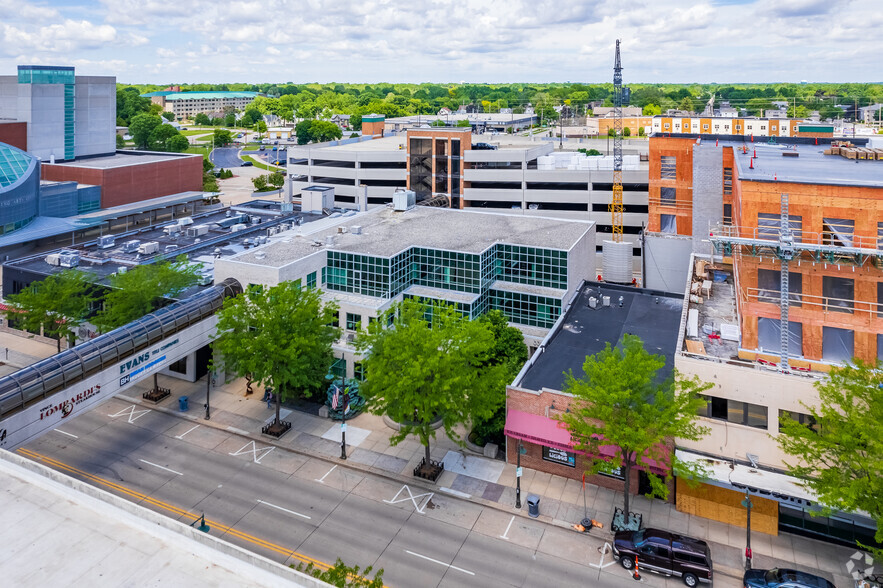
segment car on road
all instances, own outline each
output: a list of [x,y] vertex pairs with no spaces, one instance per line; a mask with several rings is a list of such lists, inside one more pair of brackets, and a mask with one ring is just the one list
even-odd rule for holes
[[241,165],[241,167],[249,167],[254,165],[253,162],[249,161],[244,161]]
[[264,147],[263,145],[259,147],[259,151],[265,151],[265,145]]
[[710,583],[712,579],[712,561],[709,547],[705,541],[655,529],[644,529],[636,531],[622,531],[615,534],[613,548],[613,555],[626,570],[633,570],[637,562],[638,569],[657,572],[664,575],[681,577],[688,587],[693,588],[700,582]]
[[835,588],[833,583],[819,576],[798,570],[774,568],[769,570],[757,569],[747,570],[743,576],[743,585],[747,588]]

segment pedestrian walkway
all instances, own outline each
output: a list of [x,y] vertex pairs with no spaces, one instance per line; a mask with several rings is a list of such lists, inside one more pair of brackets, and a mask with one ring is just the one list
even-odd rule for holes
[[[533,494],[539,497],[540,521],[567,529],[587,515],[605,524],[604,530],[594,530],[587,538],[587,544],[600,548],[612,539],[609,527],[615,506],[622,505],[622,493],[587,484],[584,491],[579,481],[524,468],[521,483],[523,509],[515,510],[515,465],[487,458],[460,447],[439,429],[431,445],[431,458],[445,462],[445,471],[431,490],[446,493],[480,505],[519,516],[527,516],[526,496]],[[340,463],[340,422],[284,407],[281,418],[292,423],[292,430],[277,440],[260,434],[261,427],[275,417],[275,405],[271,409],[261,398],[264,391],[255,386],[253,395],[245,396],[246,380],[240,379],[212,388],[210,395],[210,420],[205,421],[206,380],[190,383],[160,375],[160,385],[172,389],[173,395],[156,405],[158,409],[176,413],[185,418],[297,452]],[[710,545],[715,568],[715,586],[741,586],[746,529],[678,512],[672,504],[636,495],[631,502],[631,511],[642,513],[644,526],[664,529],[706,540]],[[413,476],[413,470],[424,457],[424,448],[415,438],[411,437],[392,447],[388,438],[394,431],[378,416],[364,413],[347,421],[347,466],[416,486],[430,484]],[[773,536],[753,531],[751,538],[755,568],[795,567],[827,577],[839,587],[853,585],[846,566],[857,549],[838,546],[789,534]],[[117,397],[155,407],[140,396],[153,384],[149,378]],[[179,396],[189,396],[190,411],[179,413]]]

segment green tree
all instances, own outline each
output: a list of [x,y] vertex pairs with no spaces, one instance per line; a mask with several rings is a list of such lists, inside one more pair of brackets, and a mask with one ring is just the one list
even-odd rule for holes
[[213,145],[216,147],[222,147],[231,143],[232,141],[232,136],[231,131],[222,129],[215,129],[213,133]]
[[321,389],[333,359],[331,345],[340,335],[339,329],[331,326],[338,314],[336,302],[323,303],[319,289],[302,289],[299,283],[285,282],[271,288],[252,286],[237,296],[226,300],[223,307],[218,313],[217,337],[212,344],[219,355],[226,371],[241,376],[250,375],[253,381],[265,386],[271,386],[276,393],[276,425],[280,426],[281,399],[312,394]]
[[141,317],[159,308],[165,299],[174,297],[196,284],[200,278],[202,266],[190,263],[184,254],[173,260],[158,260],[154,263],[139,265],[124,272],[114,274],[109,280],[110,289],[104,299],[104,308],[96,314],[92,322],[103,332],[107,332]]
[[167,111],[165,111],[161,113],[162,118],[170,122],[174,121],[175,117],[174,113]]
[[94,297],[90,277],[87,273],[73,269],[67,269],[58,274],[53,274],[40,281],[34,282],[17,294],[11,294],[7,296],[8,309],[5,317],[21,328],[33,332],[42,331],[45,336],[57,339],[57,348],[60,353],[62,338],[66,338],[72,347],[75,343],[74,336],[78,327],[84,323]]
[[263,134],[263,133],[267,132],[267,127],[266,122],[262,120],[258,120],[255,126],[255,130],[259,133]]
[[374,568],[370,565],[363,570],[358,566],[347,566],[339,557],[333,566],[324,571],[317,567],[311,562],[307,564],[301,563],[295,565],[291,563],[291,567],[297,570],[338,588],[384,588],[382,577],[384,573],[383,569],[378,570],[373,579],[367,578]]
[[197,113],[194,119],[194,124],[202,126],[211,126],[211,120],[206,113]]
[[494,335],[488,323],[463,317],[453,306],[438,304],[427,305],[409,298],[397,304],[386,315],[394,320],[390,329],[385,327],[387,320],[379,320],[369,324],[367,333],[357,339],[358,349],[365,355],[362,364],[367,378],[360,390],[370,411],[375,414],[385,414],[401,425],[400,430],[389,438],[394,446],[411,434],[416,435],[425,447],[425,465],[430,466],[430,440],[436,436],[431,424],[440,417],[448,438],[463,444],[454,427],[474,419],[489,419],[504,400],[499,394],[500,386],[505,382],[506,366],[491,362],[491,354],[495,346]]
[[643,126],[639,126],[638,131],[638,136],[644,137],[643,136],[645,135],[645,131]]
[[252,181],[256,192],[257,191],[262,191],[266,189],[268,185],[268,180],[266,175],[260,175],[253,178]]
[[342,138],[342,131],[337,125],[329,121],[313,120],[310,128],[310,132],[313,142],[323,142]]
[[649,104],[644,106],[642,111],[644,116],[652,116],[661,114],[661,109],[658,105],[654,104]]
[[458,127],[470,127],[471,123],[466,119],[461,119],[459,120],[458,120],[455,126]]
[[148,112],[151,104],[151,100],[145,97],[141,97],[138,89],[132,86],[124,88],[118,89],[116,96],[118,122],[120,126],[128,126],[131,120],[135,115]]
[[162,119],[158,116],[147,114],[138,114],[131,119],[129,126],[129,132],[132,136],[137,148],[146,149],[151,148],[151,141],[152,135],[162,124]]
[[170,152],[176,152],[181,153],[186,151],[190,146],[188,138],[179,133],[167,139],[166,146],[166,150]]
[[224,118],[224,125],[228,127],[234,127],[236,120],[235,114],[231,112],[231,113],[226,114]]
[[124,149],[125,147],[125,141],[122,135],[117,134],[116,137],[116,149]]
[[350,116],[350,121],[351,128],[355,131],[360,131],[362,127],[362,114],[354,114]]
[[210,172],[204,172],[203,177],[203,192],[219,192],[220,190],[219,185],[215,176]]
[[278,189],[283,188],[285,179],[285,175],[282,171],[277,171],[270,174],[268,179],[268,183],[275,188]]
[[181,136],[179,131],[169,124],[160,124],[151,131],[148,142],[149,143],[148,148],[157,151],[169,151],[170,141],[175,137]]
[[441,119],[437,119],[430,122],[428,126],[435,127],[444,127],[447,125],[446,124],[445,120]]
[[623,135],[624,137],[628,137],[631,136],[631,131],[630,127],[626,126],[623,129]]
[[[701,471],[678,461],[669,444],[673,438],[698,441],[708,433],[708,428],[697,424],[697,413],[707,402],[698,394],[712,386],[697,379],[685,379],[676,373],[661,382],[658,372],[665,366],[665,357],[647,353],[639,336],[625,335],[615,349],[608,342],[604,350],[586,358],[583,368],[585,375],[577,379],[570,371],[565,376],[564,392],[573,395],[570,411],[558,417],[570,432],[577,450],[585,452],[592,461],[591,474],[601,472],[612,473],[621,467],[624,478],[624,512],[629,513],[631,470],[636,466],[648,469],[651,464],[670,464],[665,477],[649,474],[653,495],[665,498],[669,493],[665,483],[675,473],[689,477],[701,475]],[[615,447],[615,454],[608,460],[602,457],[601,446]]]
[[[873,366],[855,359],[855,363],[831,368],[827,378],[815,384],[820,400],[819,406],[804,405],[810,422],[799,423],[789,413],[780,419],[778,442],[783,451],[797,460],[787,466],[790,474],[803,480],[804,486],[817,495],[817,503],[824,508],[819,514],[830,514],[834,509],[848,512],[865,511],[877,522],[876,540],[883,543],[883,393],[883,374],[880,362]],[[883,556],[883,550],[876,549],[876,553]]]
[[295,125],[295,134],[297,138],[297,143],[300,145],[308,144],[312,139],[311,127],[313,120],[303,120]]

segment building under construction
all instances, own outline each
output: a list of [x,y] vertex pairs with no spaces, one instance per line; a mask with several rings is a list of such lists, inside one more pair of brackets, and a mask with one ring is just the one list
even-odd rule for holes
[[712,431],[701,443],[677,442],[682,458],[712,463],[713,478],[697,490],[678,484],[678,509],[734,524],[744,524],[744,511],[738,505],[746,490],[755,495],[754,503],[764,514],[763,530],[774,534],[781,530],[843,541],[872,541],[874,523],[860,514],[841,513],[831,517],[810,517],[817,508],[814,497],[784,473],[786,457],[778,447],[779,418],[789,417],[813,426],[807,407],[820,403],[814,384],[832,367],[857,358],[871,363],[883,357],[883,162],[869,156],[864,140],[842,148],[866,154],[864,159],[841,154],[830,138],[733,138],[679,135],[650,137],[649,231],[645,236],[646,284],[686,296],[674,365],[681,373],[714,383],[701,419]]

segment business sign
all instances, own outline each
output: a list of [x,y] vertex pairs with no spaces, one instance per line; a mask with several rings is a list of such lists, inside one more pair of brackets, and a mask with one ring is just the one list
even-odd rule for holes
[[551,462],[570,467],[575,467],[575,453],[569,452],[555,448],[545,447],[544,445],[542,452],[542,459]]
[[624,480],[624,475],[622,466],[608,472],[603,471],[599,472],[600,475],[609,477],[620,480]]
[[120,374],[119,386],[121,387],[135,380],[145,372],[158,365],[164,362],[167,358],[165,350],[175,345],[180,341],[176,338],[153,349],[135,355],[119,365],[119,376]]

